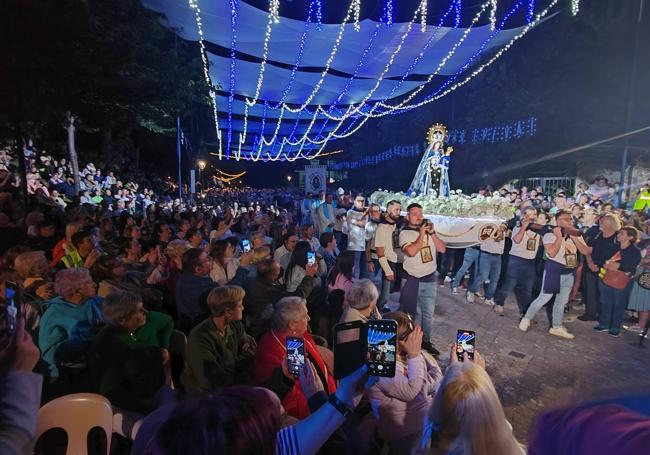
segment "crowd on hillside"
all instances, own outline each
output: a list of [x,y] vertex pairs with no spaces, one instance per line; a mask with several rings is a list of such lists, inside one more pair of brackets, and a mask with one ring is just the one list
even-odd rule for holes
[[[499,236],[468,249],[448,249],[417,203],[403,208],[395,200],[383,207],[368,203],[364,194],[344,191],[303,196],[296,190],[214,189],[209,204],[176,199],[173,186],[161,179],[127,179],[83,162],[80,193],[76,195],[69,163],[25,146],[29,206],[22,206],[16,159],[6,150],[0,158],[0,241],[2,297],[13,282],[19,286],[22,305],[16,334],[2,339],[0,421],[0,453],[32,453],[39,405],[78,392],[94,392],[108,399],[116,416],[114,429],[137,454],[236,453],[357,453],[526,454],[593,453],[592,447],[616,447],[607,453],[643,453],[650,445],[650,422],[633,410],[612,403],[561,409],[539,417],[526,447],[515,439],[481,355],[458,359],[455,346],[441,353],[434,345],[436,297],[441,288],[466,297],[457,304],[484,302],[502,316],[512,292],[522,331],[534,330],[536,313],[546,307],[549,335],[574,339],[566,325],[566,305],[584,305],[583,321],[593,321],[595,331],[618,337],[624,328],[644,336],[650,321],[650,220],[649,180],[626,211],[602,177],[573,191],[564,188],[545,195],[542,188],[501,188],[498,193],[511,200],[515,217],[501,225]],[[363,367],[340,380],[334,380],[333,327],[340,322],[395,320],[399,329],[396,376],[375,378]],[[306,362],[298,374],[288,371],[287,336],[303,339]],[[40,439],[37,452],[61,443],[55,431]]]

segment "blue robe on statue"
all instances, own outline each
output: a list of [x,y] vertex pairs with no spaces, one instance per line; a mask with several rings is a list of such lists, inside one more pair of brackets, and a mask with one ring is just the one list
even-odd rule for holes
[[[441,153],[443,149],[435,150],[433,149],[433,145],[430,145],[424,153],[417,169],[414,177],[408,189],[407,194],[415,193],[428,195],[438,191],[438,179],[440,175],[436,175],[436,170],[442,157]],[[432,162],[434,165],[435,169],[432,169]]]
[[440,171],[440,175],[439,196],[448,197],[450,193],[450,184],[448,171],[449,169],[451,159],[450,155],[442,155],[439,161]]

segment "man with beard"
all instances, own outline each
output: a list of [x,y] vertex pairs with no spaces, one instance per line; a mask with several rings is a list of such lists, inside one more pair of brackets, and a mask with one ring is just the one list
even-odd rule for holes
[[387,211],[382,221],[377,227],[374,243],[377,259],[377,265],[381,267],[382,275],[382,284],[378,307],[381,310],[387,302],[391,292],[396,291],[399,286],[401,277],[398,270],[401,266],[400,262],[401,250],[399,247],[399,229],[403,220],[400,215],[401,211],[401,205],[399,201],[393,200],[387,204]]
[[446,249],[445,244],[435,233],[433,224],[423,218],[422,207],[416,203],[412,203],[407,209],[407,226],[399,233],[399,241],[401,248],[405,255],[403,267],[406,280],[400,295],[400,310],[409,313],[422,328],[424,335],[422,347],[433,355],[440,355],[432,343],[432,330],[437,293],[437,285],[435,276],[436,268],[436,252],[444,253]]

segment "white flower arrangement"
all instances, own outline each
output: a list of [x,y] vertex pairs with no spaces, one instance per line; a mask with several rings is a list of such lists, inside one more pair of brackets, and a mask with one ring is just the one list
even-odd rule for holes
[[510,201],[501,197],[496,193],[491,196],[484,196],[480,195],[470,196],[463,194],[461,190],[452,190],[449,197],[439,197],[435,195],[421,195],[414,194],[408,195],[402,192],[394,193],[380,190],[374,192],[370,197],[370,201],[384,207],[391,200],[398,200],[404,209],[410,204],[417,203],[422,206],[424,214],[465,218],[483,218],[509,220],[514,216],[514,208]]

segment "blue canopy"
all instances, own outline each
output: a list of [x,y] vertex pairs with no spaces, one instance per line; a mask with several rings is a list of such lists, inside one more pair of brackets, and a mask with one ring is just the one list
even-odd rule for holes
[[[391,115],[403,112],[423,101],[444,95],[451,87],[467,78],[468,72],[485,63],[486,55],[490,56],[538,23],[531,13],[536,1],[499,1],[494,15],[487,7],[472,24],[471,16],[461,22],[472,26],[460,27],[462,0],[451,0],[438,11],[432,12],[425,31],[421,26],[420,13],[414,15],[411,22],[391,23],[366,18],[355,24],[351,18],[343,24],[317,23],[315,8],[321,1],[325,6],[334,0],[310,0],[308,14],[303,21],[281,16],[276,23],[268,12],[241,0],[144,0],[145,6],[164,14],[169,25],[185,40],[199,41],[198,18],[209,69],[209,76],[214,92],[221,148],[224,156],[247,159],[258,156],[262,159],[283,150],[283,159],[294,157],[299,149],[304,157],[314,150],[323,150],[327,141],[351,134],[368,116]],[[558,0],[547,0],[534,13],[556,4]],[[395,106],[406,98],[404,109],[385,106]]]

